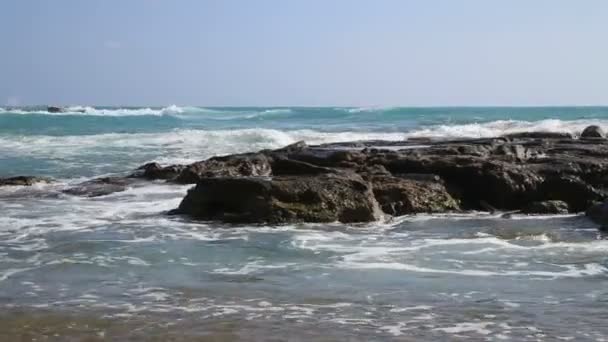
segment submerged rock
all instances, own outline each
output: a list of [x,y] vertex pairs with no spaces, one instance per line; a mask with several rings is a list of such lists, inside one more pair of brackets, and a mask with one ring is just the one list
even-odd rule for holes
[[380,211],[370,186],[358,175],[352,174],[326,174],[315,176],[282,176],[271,179],[258,178],[214,177],[201,179],[194,188],[189,191],[174,214],[187,214],[195,218],[205,220],[217,220],[236,223],[268,223],[272,224],[298,222],[332,222],[337,221],[345,223],[374,221],[380,217]]
[[0,186],[30,186],[37,183],[50,183],[52,179],[42,177],[30,176],[16,176],[14,177],[0,178]]
[[81,183],[63,191],[64,193],[77,196],[96,197],[108,195],[112,193],[124,191],[127,189],[132,182],[128,179],[120,177],[103,177]]

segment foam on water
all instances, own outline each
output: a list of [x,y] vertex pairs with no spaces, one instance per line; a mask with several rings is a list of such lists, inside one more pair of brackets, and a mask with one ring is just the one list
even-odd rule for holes
[[406,138],[413,138],[426,137],[442,139],[451,138],[485,138],[501,136],[507,134],[527,132],[550,132],[569,133],[575,135],[580,134],[584,128],[590,125],[597,125],[608,130],[608,120],[598,119],[572,120],[567,121],[556,119],[547,119],[538,121],[502,120],[494,121],[483,123],[472,123],[457,125],[436,125],[425,128],[417,129],[406,133]]
[[[432,110],[413,111],[396,108],[337,108],[327,115],[327,109],[273,108],[224,109],[174,106],[165,108],[71,108],[74,113],[48,114],[33,109],[19,117],[12,109],[0,112],[16,130],[0,133],[0,165],[8,165],[2,171],[54,176],[58,182],[27,187],[1,187],[0,192],[0,283],[1,308],[70,310],[110,317],[171,317],[172,323],[195,316],[198,321],[219,320],[296,322],[335,331],[340,328],[383,337],[405,335],[444,338],[532,339],[552,328],[555,336],[595,336],[602,332],[598,308],[608,299],[600,286],[607,276],[608,244],[583,217],[571,215],[500,218],[500,214],[479,213],[407,216],[362,225],[326,224],[301,224],[277,226],[247,225],[234,226],[164,215],[178,205],[190,186],[169,185],[162,182],[136,182],[125,191],[94,198],[71,196],[60,191],[96,176],[129,171],[145,162],[155,160],[164,164],[193,162],[215,155],[278,148],[300,140],[313,144],[354,140],[381,139],[397,141],[412,137],[452,138],[492,136],[533,130],[577,133],[592,123],[608,129],[608,121],[600,116],[584,121],[580,116],[530,120],[497,120],[473,109],[466,119],[443,117]],[[59,132],[20,129],[41,117],[58,125]],[[104,134],[64,130],[64,124],[78,128],[104,122]],[[418,113],[430,113],[433,118],[411,124]],[[159,125],[140,130],[138,124],[157,120]],[[576,320],[576,330],[564,324]],[[122,130],[127,123],[138,129]]]
[[0,136],[0,154],[8,157],[52,159],[54,163],[85,163],[92,158],[91,167],[99,168],[104,165],[94,157],[110,157],[125,156],[121,163],[125,162],[132,168],[146,161],[157,161],[164,164],[179,163],[190,163],[216,155],[220,155],[278,148],[302,140],[310,144],[317,144],[344,141],[377,139],[402,140],[404,135],[400,133],[374,133],[346,132],[332,133],[307,130],[283,131],[271,129],[253,129],[219,130],[214,131],[185,129],[159,133],[142,133],[126,134],[116,133],[80,136],[57,136],[37,135],[17,137],[9,136]]
[[60,116],[71,115],[108,116],[135,116],[158,115],[164,115],[179,114],[189,110],[198,110],[197,108],[191,107],[180,107],[175,105],[171,105],[167,107],[154,109],[149,107],[143,108],[111,108],[113,109],[96,108],[89,106],[73,106],[65,107],[63,112],[52,113],[43,108],[31,109],[23,109],[19,108],[15,109],[10,109],[0,108],[0,114],[19,114],[26,115],[31,114]]

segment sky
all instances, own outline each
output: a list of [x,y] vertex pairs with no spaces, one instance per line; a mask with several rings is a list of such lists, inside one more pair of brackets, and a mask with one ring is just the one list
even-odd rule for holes
[[308,106],[457,106],[476,105],[531,106],[542,105],[608,105],[608,0],[592,0],[240,0],[0,0],[0,105],[67,104],[96,105]]

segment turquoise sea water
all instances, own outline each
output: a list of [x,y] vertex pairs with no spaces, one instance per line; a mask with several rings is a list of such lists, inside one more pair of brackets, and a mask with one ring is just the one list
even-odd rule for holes
[[428,136],[437,138],[484,137],[529,130],[579,132],[589,123],[608,124],[608,107],[581,107],[487,108],[481,107],[459,108],[214,108],[168,106],[164,108],[114,108],[70,107],[68,113],[50,114],[44,107],[0,108],[0,158],[2,175],[31,174],[43,174],[58,177],[92,176],[105,173],[126,171],[146,161],[157,160],[164,162],[189,162],[215,155],[267,148],[275,148],[300,140],[316,143],[350,140],[371,139],[401,140],[410,137]]
[[216,155],[281,147],[299,140],[315,143],[368,139],[400,140],[425,136],[436,138],[485,137],[524,131],[557,131],[578,134],[588,124],[597,124],[608,130],[608,107],[520,108],[213,108],[171,106],[163,108],[106,108],[74,107],[66,113],[50,114],[43,107],[0,108],[0,176],[35,175],[54,177],[56,184],[0,188],[0,288],[1,326],[8,327],[17,314],[31,317],[31,334],[45,334],[34,329],[48,320],[33,320],[33,316],[58,317],[52,323],[58,334],[74,334],[75,317],[96,317],[81,333],[116,340],[132,337],[142,340],[155,336],[194,338],[220,333],[227,340],[265,340],[275,336],[300,340],[559,340],[598,340],[608,336],[605,320],[608,316],[608,243],[584,217],[575,215],[502,218],[484,213],[409,216],[363,225],[228,226],[164,216],[165,211],[176,207],[189,187],[141,182],[126,191],[97,198],[81,198],[60,193],[62,189],[95,176],[126,173],[145,162],[186,163]]

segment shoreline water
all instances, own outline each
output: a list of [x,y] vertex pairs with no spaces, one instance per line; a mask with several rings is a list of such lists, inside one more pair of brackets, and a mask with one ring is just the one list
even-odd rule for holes
[[[165,216],[166,211],[177,207],[191,185],[165,184],[161,181],[135,183],[122,191],[96,197],[74,196],[61,191],[98,177],[124,175],[145,162],[188,163],[219,155],[278,148],[303,139],[317,144],[371,137],[381,139],[392,133],[396,142],[412,134],[457,132],[509,132],[541,126],[578,135],[587,124],[608,120],[608,111],[591,119],[577,112],[547,120],[521,110],[515,120],[501,112],[499,122],[490,114],[479,125],[470,113],[439,113],[421,123],[417,115],[349,113],[324,121],[303,113],[279,112],[243,119],[253,113],[238,112],[225,121],[203,116],[229,116],[225,113],[153,116],[62,116],[0,113],[0,176],[30,174],[55,178],[59,182],[25,187],[0,187],[0,285],[3,331],[10,339],[21,336],[48,336],[50,340],[109,339],[161,340],[166,339],[267,340],[275,336],[306,340],[510,339],[519,340],[557,339],[594,340],[608,335],[603,323],[603,306],[608,297],[607,241],[596,225],[582,215],[531,216],[516,214],[508,218],[488,213],[409,215],[390,220],[359,224],[328,223],[275,225],[241,224],[236,226]],[[50,121],[37,124],[41,115]],[[268,109],[255,109],[256,115]]]

